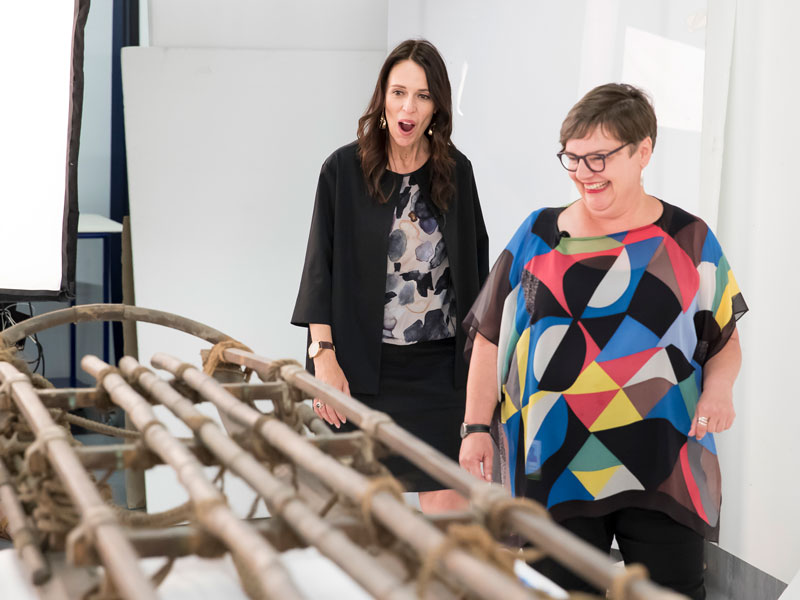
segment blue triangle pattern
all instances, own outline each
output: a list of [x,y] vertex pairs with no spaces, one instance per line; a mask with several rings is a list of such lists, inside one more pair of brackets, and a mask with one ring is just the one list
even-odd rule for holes
[[706,434],[703,438],[699,440],[694,440],[711,452],[712,454],[717,455],[717,451],[715,445],[714,434]]
[[510,468],[510,478],[511,492],[512,496],[516,496],[515,483],[515,467],[517,463],[517,455],[519,439],[519,435],[522,428],[520,423],[521,417],[521,412],[516,412],[503,425],[508,442],[508,447],[509,455],[508,459]]
[[592,501],[594,498],[575,476],[572,472],[567,469],[560,475],[551,488],[547,501],[547,509],[559,503],[567,501],[580,500]]
[[560,449],[566,437],[568,421],[568,406],[562,394],[553,405],[545,418],[533,441],[541,442],[541,464],[544,464],[553,453]]
[[663,348],[672,345],[679,349],[684,356],[692,356],[697,343],[697,333],[694,322],[694,314],[696,313],[697,297],[694,300],[687,311],[680,313],[670,326],[657,345]]
[[645,268],[648,266],[655,252],[663,243],[663,238],[659,237],[654,237],[627,245],[626,249],[628,253],[632,271]]
[[631,355],[656,347],[659,340],[658,336],[649,329],[631,317],[626,315],[614,334],[594,361],[601,362],[616,359]]
[[684,402],[682,394],[678,385],[674,385],[662,398],[645,417],[647,419],[662,418],[668,420],[676,430],[684,434],[688,434],[691,426],[691,420],[687,412],[686,406]]

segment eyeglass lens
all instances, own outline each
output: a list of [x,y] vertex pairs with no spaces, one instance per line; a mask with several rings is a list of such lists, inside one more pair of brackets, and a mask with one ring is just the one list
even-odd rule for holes
[[582,158],[589,169],[594,172],[599,172],[604,170],[605,166],[605,155],[601,154],[593,154],[582,157],[578,157],[564,153],[560,153],[559,157],[563,166],[569,171],[577,171],[580,159],[581,161]]

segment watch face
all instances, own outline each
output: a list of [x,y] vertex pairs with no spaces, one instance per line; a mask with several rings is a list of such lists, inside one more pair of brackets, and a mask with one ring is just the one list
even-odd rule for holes
[[461,440],[465,438],[467,434],[467,427],[466,423],[462,423],[460,427],[460,434]]
[[315,341],[309,345],[308,352],[308,354],[310,358],[314,358],[319,352],[320,351],[319,342]]

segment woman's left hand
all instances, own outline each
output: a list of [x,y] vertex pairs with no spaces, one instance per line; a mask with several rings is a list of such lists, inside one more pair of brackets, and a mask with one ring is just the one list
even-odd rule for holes
[[696,408],[695,414],[688,437],[696,436],[699,441],[708,433],[719,433],[731,428],[735,418],[735,411],[733,406],[732,385],[722,382],[716,385],[706,382]]

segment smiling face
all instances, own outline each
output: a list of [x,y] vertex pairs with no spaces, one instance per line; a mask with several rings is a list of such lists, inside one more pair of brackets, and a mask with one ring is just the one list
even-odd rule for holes
[[413,148],[421,142],[435,112],[435,106],[429,90],[425,72],[421,66],[411,60],[404,60],[396,64],[391,70],[387,80],[385,102],[385,116],[391,144],[403,148]]
[[[605,168],[600,172],[593,172],[587,166],[584,160],[580,160],[576,172],[568,172],[582,197],[586,208],[590,213],[611,217],[621,216],[627,212],[635,209],[644,194],[641,184],[641,174],[643,169],[649,162],[652,151],[652,140],[647,136],[643,141],[626,147],[605,158]],[[581,139],[571,139],[566,142],[564,152],[576,155],[585,155],[595,153],[606,154],[618,148],[624,143],[597,127],[587,136]]]

